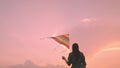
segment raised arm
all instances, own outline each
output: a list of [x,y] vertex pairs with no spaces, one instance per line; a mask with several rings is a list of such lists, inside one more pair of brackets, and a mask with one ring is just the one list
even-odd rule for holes
[[65,60],[66,64],[68,62],[66,58],[63,56],[62,55],[62,59]]
[[63,55],[62,57],[63,61],[64,59],[65,61],[69,67],[72,63],[72,59],[71,54],[69,54],[68,59],[68,61]]

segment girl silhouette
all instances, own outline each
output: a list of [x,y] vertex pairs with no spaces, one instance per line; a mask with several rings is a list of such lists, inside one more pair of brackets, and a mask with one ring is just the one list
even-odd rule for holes
[[65,61],[66,62],[68,66],[72,65],[71,68],[86,68],[86,64],[85,57],[83,53],[79,51],[79,48],[77,43],[74,43],[72,46],[72,51],[73,52],[69,53],[68,60],[63,56],[62,57],[63,61],[64,59]]

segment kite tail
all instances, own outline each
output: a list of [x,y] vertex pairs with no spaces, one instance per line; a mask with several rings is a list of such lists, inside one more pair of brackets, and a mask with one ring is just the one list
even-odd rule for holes
[[45,38],[40,38],[40,40],[49,39],[52,37],[43,37]]

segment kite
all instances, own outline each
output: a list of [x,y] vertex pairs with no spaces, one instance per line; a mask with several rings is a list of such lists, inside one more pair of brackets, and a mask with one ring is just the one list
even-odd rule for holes
[[66,34],[57,36],[53,37],[50,37],[53,39],[60,44],[61,44],[68,48],[69,49],[70,48],[69,35],[70,34]]

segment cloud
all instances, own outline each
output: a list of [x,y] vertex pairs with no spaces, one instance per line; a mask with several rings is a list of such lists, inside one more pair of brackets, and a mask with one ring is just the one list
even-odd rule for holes
[[26,60],[24,64],[20,64],[8,67],[11,68],[64,68],[64,66],[60,65],[53,65],[49,64],[45,66],[39,66],[35,64],[31,61],[30,60]]
[[94,18],[85,18],[80,21],[81,22],[95,22],[97,20]]
[[13,66],[8,67],[10,68],[41,68],[37,65],[36,65],[29,60],[26,60],[24,64],[20,64]]
[[64,66],[60,65],[49,65],[45,66],[43,67],[43,66],[39,68],[65,68]]
[[119,53],[120,55],[120,49],[105,49],[105,50],[98,54],[94,57],[93,57],[91,61],[89,61],[88,66],[90,68],[120,68],[119,62],[120,64],[120,59],[117,59],[120,57]]

